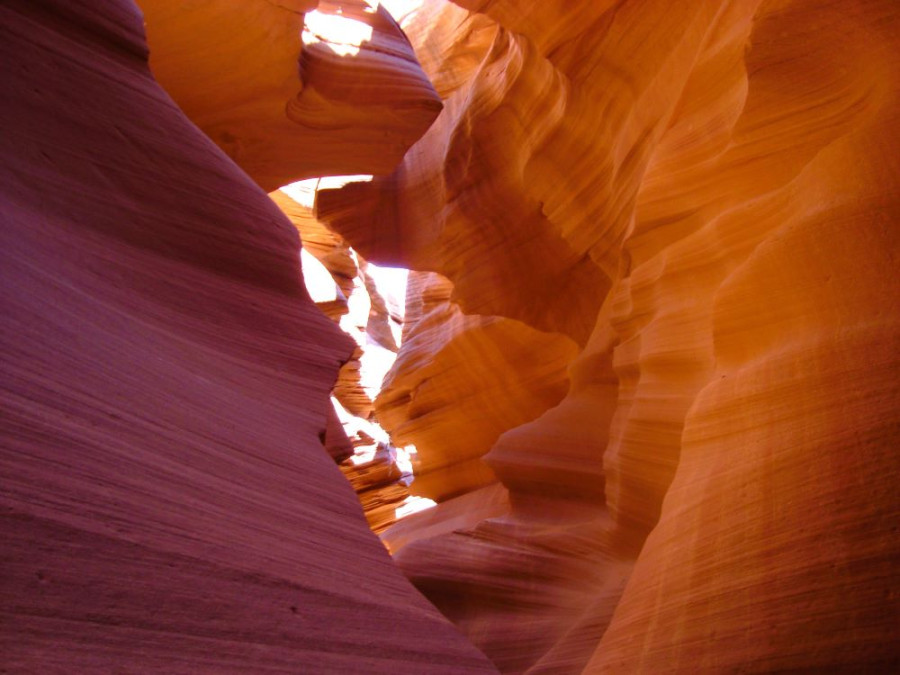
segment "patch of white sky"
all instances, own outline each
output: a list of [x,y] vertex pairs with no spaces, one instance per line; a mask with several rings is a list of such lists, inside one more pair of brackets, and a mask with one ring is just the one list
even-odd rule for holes
[[[366,352],[371,352],[369,363],[363,365],[364,387],[373,397],[380,389],[383,376],[387,373],[396,357],[395,353],[385,348],[369,337],[365,331],[371,307],[371,302],[362,279],[358,278],[355,282],[356,288],[348,299],[349,313],[341,318],[340,325],[348,334],[352,335]],[[396,345],[400,346],[409,269],[381,266],[366,260],[365,272],[373,281],[378,292],[385,301],[392,319],[388,321]],[[314,302],[328,302],[341,298],[340,291],[327,269],[304,248],[301,253],[305,284]],[[338,188],[350,182],[372,181],[372,175],[350,175],[310,179],[290,184],[280,189],[295,201],[312,210],[317,190]],[[360,268],[360,259],[351,248],[351,254]]]
[[338,9],[338,13],[325,13],[317,11],[308,12],[304,18],[304,25],[301,35],[302,43],[308,47],[321,44],[340,56],[354,56],[359,53],[360,46],[371,39],[373,31],[372,27],[363,22],[350,17],[343,16]]
[[[306,13],[301,38],[305,46],[323,45],[339,56],[353,56],[359,53],[360,46],[372,38],[373,28],[365,22],[344,14],[339,6],[333,11],[327,13],[316,10]],[[383,0],[379,2],[370,2],[368,8],[363,10],[363,14],[374,14],[382,6],[402,28],[413,18],[423,3],[423,0]]]

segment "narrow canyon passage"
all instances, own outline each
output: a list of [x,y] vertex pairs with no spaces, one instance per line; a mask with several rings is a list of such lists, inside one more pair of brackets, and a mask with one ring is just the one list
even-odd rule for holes
[[900,273],[900,8],[891,0],[548,1],[498,0],[137,0],[9,0],[2,7],[4,165],[2,183],[2,539],[0,671],[180,673],[574,673],[893,672],[900,669],[900,499]]
[[342,185],[348,181],[371,180],[371,175],[300,180],[269,195],[295,226],[301,238],[301,255],[304,283],[315,305],[356,343],[352,356],[340,369],[332,393],[323,440],[326,451],[333,457],[357,494],[371,529],[378,534],[401,518],[433,506],[435,501],[410,493],[418,451],[414,445],[395,444],[390,435],[379,423],[374,407],[386,376],[395,362],[405,335],[418,317],[406,316],[406,306],[421,299],[409,282],[409,270],[398,268],[382,268],[366,261],[341,237],[327,229],[314,215],[315,194],[324,186]]

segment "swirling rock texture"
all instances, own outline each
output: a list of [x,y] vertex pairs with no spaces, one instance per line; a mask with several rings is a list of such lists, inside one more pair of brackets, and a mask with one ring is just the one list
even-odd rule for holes
[[576,354],[575,344],[563,335],[541,333],[517,321],[499,317],[464,315],[450,299],[452,286],[445,278],[433,273],[412,274],[407,290],[408,303],[404,326],[404,338],[397,361],[385,380],[375,403],[375,415],[396,444],[416,446],[414,494],[441,501],[497,480],[481,457],[489,451],[503,431],[531,420],[563,399],[568,381],[564,367]]
[[[500,436],[484,459],[502,485],[483,487],[403,521],[383,535],[407,575],[505,672],[888,672],[900,667],[898,480],[900,473],[900,343],[898,71],[900,50],[898,5],[886,0],[757,0],[687,3],[657,1],[551,2],[460,0],[427,2],[402,23],[445,104],[441,116],[391,176],[318,194],[318,214],[368,258],[441,273],[453,286],[451,299],[472,323],[480,316],[507,317],[544,334],[562,333],[581,348],[569,365],[570,392],[556,407]],[[460,319],[449,315],[418,343],[406,341],[392,379],[416,377],[421,364],[459,340],[444,337]],[[474,373],[454,390],[487,388],[496,359],[468,349],[465,367]],[[470,414],[435,401],[457,446],[465,444]],[[416,422],[417,413],[397,408],[392,430]]]
[[[898,668],[900,377],[898,11],[893,0],[598,1],[428,0],[402,22],[426,74],[419,72],[406,40],[386,14],[357,2],[145,2],[154,71],[206,138],[151,78],[138,10],[127,1],[10,0],[2,5],[3,240],[2,669],[30,672],[495,672],[473,643],[503,672],[892,672]],[[418,444],[419,489],[445,501],[390,528],[383,537],[403,571],[471,641],[467,642],[402,578],[368,528],[353,491],[335,464],[351,451],[328,407],[328,391],[353,346],[313,307],[298,278],[296,232],[262,192],[307,175],[388,171],[392,174],[317,195],[319,214],[367,259],[414,267],[402,354],[377,407],[396,437]],[[329,31],[348,20],[357,31],[347,37]]]
[[371,174],[388,172],[400,161],[410,144],[421,136],[442,108],[439,98],[419,67],[408,41],[384,7],[359,0],[252,0],[236,3],[229,0],[143,0],[140,4],[145,16],[153,73],[186,114],[267,192],[305,178],[338,174]]
[[403,578],[366,524],[352,489],[320,444],[331,382],[352,345],[313,307],[299,280],[297,233],[256,185],[187,119],[149,74],[140,11],[127,1],[10,0],[0,7],[3,80],[2,254],[2,506],[0,671],[21,673],[495,672],[494,668]]

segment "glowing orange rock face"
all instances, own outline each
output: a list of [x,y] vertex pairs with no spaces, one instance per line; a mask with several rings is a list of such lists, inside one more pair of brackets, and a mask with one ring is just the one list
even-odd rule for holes
[[463,312],[512,317],[542,331],[566,333],[583,347],[569,367],[571,390],[557,407],[501,436],[484,459],[508,491],[509,506],[484,489],[405,521],[384,535],[401,566],[423,591],[505,672],[639,672],[886,668],[897,662],[898,501],[893,488],[900,474],[900,393],[897,386],[900,345],[898,69],[898,12],[892,2],[583,3],[459,2],[479,15],[434,2],[404,25],[433,80],[443,71],[445,110],[392,176],[321,196],[320,215],[375,259],[401,260],[448,276]]
[[326,175],[387,173],[397,165],[410,145],[424,133],[441,109],[441,101],[420,69],[406,37],[383,7],[360,0],[324,1],[291,0],[287,2],[210,0],[187,3],[176,0],[142,0],[154,75],[185,113],[267,192],[299,179]]
[[568,383],[565,367],[577,352],[574,342],[562,335],[541,333],[519,322],[500,317],[466,316],[450,301],[451,285],[436,273],[413,274],[407,292],[408,302],[401,351],[375,402],[375,415],[397,445],[415,444],[417,451],[416,479],[412,486],[413,493],[433,499],[445,499],[495,481],[494,472],[481,460],[504,430],[531,420],[562,399]]

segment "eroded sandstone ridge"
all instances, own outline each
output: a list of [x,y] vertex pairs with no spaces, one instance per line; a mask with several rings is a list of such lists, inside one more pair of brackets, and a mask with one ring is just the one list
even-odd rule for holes
[[[406,574],[505,672],[763,672],[788,670],[884,672],[898,666],[900,414],[900,225],[899,7],[891,1],[757,0],[706,2],[429,1],[402,23],[444,103],[442,114],[393,175],[319,194],[318,214],[370,259],[444,274],[467,323],[503,316],[541,335],[566,335],[581,351],[568,365],[569,393],[540,417],[502,433],[484,459],[500,483],[470,482],[468,493],[392,527],[384,536]],[[442,444],[464,449],[473,411],[455,404],[490,388],[497,356],[470,346],[451,312],[427,328],[433,337],[406,341],[390,382],[413,380],[442,352],[460,351],[444,389],[421,408],[384,405],[392,428],[419,427],[419,456],[466,474],[470,455],[449,456]],[[521,358],[522,374],[535,365]]]
[[[2,239],[2,450],[0,454],[1,670],[20,673],[186,673],[495,672],[489,663],[404,579],[367,526],[352,490],[320,443],[331,385],[352,346],[311,303],[299,278],[297,233],[266,195],[185,117],[149,74],[140,11],[127,1],[11,0],[0,7],[3,98]],[[277,18],[285,14],[276,3],[267,3]]]
[[184,112],[267,192],[297,180],[325,175],[386,173],[395,167],[411,144],[423,134],[441,109],[441,101],[418,65],[407,38],[381,4],[357,0],[198,0],[141,0],[151,49],[150,64],[155,76]]

